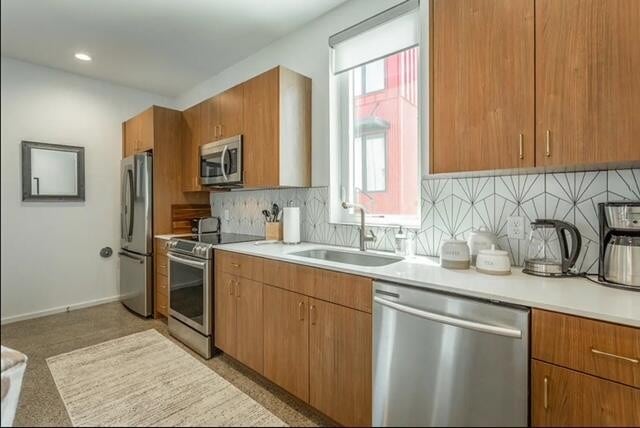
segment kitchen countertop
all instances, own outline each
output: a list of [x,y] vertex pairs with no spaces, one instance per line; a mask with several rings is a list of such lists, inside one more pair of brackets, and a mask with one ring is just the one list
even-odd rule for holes
[[155,235],[155,238],[166,240],[169,240],[176,237],[191,236],[191,234],[162,234],[158,235]]
[[349,251],[358,251],[342,247],[308,243],[289,245],[279,243],[258,245],[254,242],[217,245],[218,249],[271,259],[355,274],[381,280],[453,293],[490,300],[549,310],[632,326],[640,327],[640,292],[617,289],[595,284],[583,278],[541,278],[522,273],[520,268],[512,268],[512,274],[505,276],[493,276],[480,273],[473,269],[465,270],[451,270],[440,267],[437,258],[419,256],[381,267],[359,266],[291,255],[290,253],[316,248],[331,248]]

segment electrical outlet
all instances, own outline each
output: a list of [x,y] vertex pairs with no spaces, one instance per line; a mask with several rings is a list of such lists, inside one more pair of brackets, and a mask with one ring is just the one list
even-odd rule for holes
[[228,209],[225,209],[224,212],[224,219],[225,221],[229,221],[230,219],[230,214]]
[[519,239],[521,240],[526,239],[525,230],[525,221],[523,217],[516,216],[507,218],[507,222],[508,237],[511,239]]

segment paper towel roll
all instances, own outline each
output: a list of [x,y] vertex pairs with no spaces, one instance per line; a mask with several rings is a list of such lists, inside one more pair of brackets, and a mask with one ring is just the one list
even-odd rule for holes
[[283,207],[283,242],[289,244],[296,244],[300,242],[300,207]]

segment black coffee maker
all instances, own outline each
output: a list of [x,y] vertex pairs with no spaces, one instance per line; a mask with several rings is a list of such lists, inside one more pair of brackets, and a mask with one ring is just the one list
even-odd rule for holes
[[640,290],[640,201],[632,202],[611,202],[599,204],[599,217],[600,237],[598,278],[601,282],[610,283],[623,287]]

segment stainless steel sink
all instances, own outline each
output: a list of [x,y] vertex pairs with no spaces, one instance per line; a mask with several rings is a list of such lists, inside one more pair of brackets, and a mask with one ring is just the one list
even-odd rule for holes
[[354,252],[329,249],[312,249],[303,251],[291,253],[291,255],[329,261],[346,264],[365,266],[383,266],[398,262],[404,259],[402,257],[390,255],[383,255],[371,253]]

